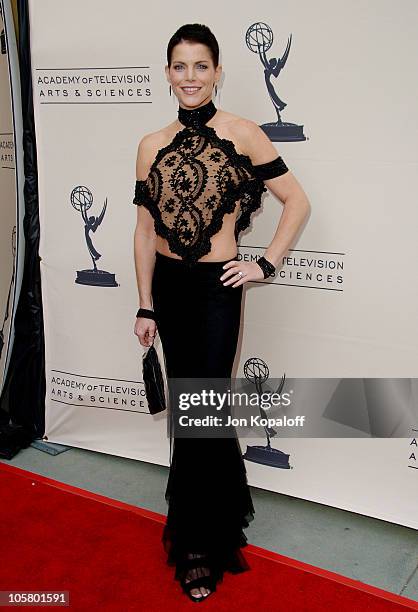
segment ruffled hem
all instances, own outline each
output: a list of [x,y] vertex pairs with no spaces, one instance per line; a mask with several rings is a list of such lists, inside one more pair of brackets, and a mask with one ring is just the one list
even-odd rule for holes
[[247,538],[243,531],[254,518],[255,512],[247,480],[245,466],[237,438],[211,439],[200,439],[178,439],[174,441],[173,459],[170,470],[165,497],[169,506],[166,523],[163,530],[162,543],[167,556],[167,564],[175,567],[175,579],[182,580],[187,570],[186,557],[189,552],[206,554],[216,583],[222,581],[224,572],[239,573],[251,569],[241,549],[247,546]]

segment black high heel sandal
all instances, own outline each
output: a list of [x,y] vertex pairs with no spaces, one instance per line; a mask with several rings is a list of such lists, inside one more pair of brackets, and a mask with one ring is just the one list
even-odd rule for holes
[[[199,602],[208,598],[212,593],[216,591],[216,583],[207,556],[202,554],[194,554],[194,556],[188,555],[184,563],[184,575],[180,582],[183,590],[193,602]],[[199,587],[203,587],[209,590],[209,593],[197,595],[192,594],[191,591]],[[206,570],[208,573],[204,575],[193,577],[189,574],[193,574],[193,569],[199,570]]]

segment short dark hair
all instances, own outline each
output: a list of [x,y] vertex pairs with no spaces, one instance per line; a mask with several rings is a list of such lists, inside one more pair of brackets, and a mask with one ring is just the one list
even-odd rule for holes
[[210,51],[215,68],[219,65],[219,46],[215,36],[209,28],[209,27],[203,24],[194,23],[192,24],[186,24],[180,27],[173,35],[169,41],[167,48],[167,62],[170,67],[173,48],[178,44],[184,41],[199,43],[206,45]]

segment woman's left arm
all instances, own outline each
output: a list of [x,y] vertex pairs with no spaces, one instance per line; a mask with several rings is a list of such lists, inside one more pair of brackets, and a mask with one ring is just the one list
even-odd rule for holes
[[[264,181],[264,183],[271,193],[282,202],[284,208],[273,239],[263,255],[269,261],[276,267],[280,262],[295,238],[311,208],[308,198],[302,187],[290,169],[283,174]],[[255,122],[244,119],[239,135],[242,151],[250,157],[253,165],[263,164],[277,158],[280,154],[264,132]]]

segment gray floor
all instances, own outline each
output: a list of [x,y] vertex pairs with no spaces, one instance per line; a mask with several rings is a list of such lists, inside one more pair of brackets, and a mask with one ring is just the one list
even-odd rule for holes
[[[255,519],[246,530],[248,542],[290,557],[330,570],[418,601],[418,535],[417,531],[372,518],[251,487],[256,514]],[[5,464],[14,465],[75,486],[164,514],[168,509],[163,494],[167,478],[168,468],[144,462],[73,448],[56,456],[52,456],[33,447],[21,451],[10,461],[2,460]]]

